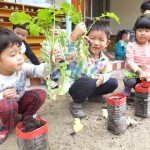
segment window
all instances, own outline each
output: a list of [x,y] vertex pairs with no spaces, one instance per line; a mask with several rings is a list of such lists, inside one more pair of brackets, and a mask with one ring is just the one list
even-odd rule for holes
[[[110,11],[110,0],[84,0],[84,21],[86,24],[87,26],[94,18],[99,16],[103,13]],[[104,18],[104,20],[106,20],[109,24],[109,20],[108,18]]]

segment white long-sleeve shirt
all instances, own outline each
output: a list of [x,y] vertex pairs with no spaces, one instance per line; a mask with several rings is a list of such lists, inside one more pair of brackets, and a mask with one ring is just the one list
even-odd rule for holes
[[3,99],[3,92],[5,89],[14,88],[16,89],[17,95],[17,99],[18,97],[17,101],[19,101],[24,94],[26,89],[26,78],[31,77],[47,78],[46,77],[46,65],[47,64],[43,63],[39,65],[35,65],[27,63],[24,63],[22,69],[22,70],[15,72],[10,76],[5,76],[0,74],[0,100]]

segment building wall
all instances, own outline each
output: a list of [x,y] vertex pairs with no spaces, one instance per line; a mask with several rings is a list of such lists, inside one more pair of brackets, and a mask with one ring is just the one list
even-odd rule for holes
[[120,24],[116,23],[113,19],[111,19],[110,26],[112,31],[114,35],[119,31],[117,30],[121,30],[126,28],[127,29],[132,29],[135,22],[138,17],[139,16],[141,15],[140,10],[141,3],[145,2],[143,1],[145,0],[119,0],[121,1],[117,0],[111,0],[111,4],[110,6],[111,12],[114,12],[120,19],[121,24],[120,22]]

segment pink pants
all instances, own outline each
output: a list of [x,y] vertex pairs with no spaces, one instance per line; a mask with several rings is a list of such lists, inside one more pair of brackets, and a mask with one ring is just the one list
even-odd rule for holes
[[37,111],[42,105],[45,101],[46,97],[46,92],[44,90],[40,89],[34,89],[32,90],[26,91],[22,98],[21,98],[18,103],[16,100],[12,100],[2,99],[0,101],[0,118],[6,130],[10,131],[14,129],[15,119],[16,115],[18,114],[22,114],[23,119],[29,115],[34,115]]

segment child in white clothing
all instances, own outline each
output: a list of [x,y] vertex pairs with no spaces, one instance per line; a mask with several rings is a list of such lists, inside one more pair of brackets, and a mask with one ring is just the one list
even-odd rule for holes
[[[8,136],[9,132],[13,130],[15,122],[15,118],[17,114],[22,114],[22,119],[30,115],[34,115],[42,105],[44,102],[46,98],[46,93],[44,90],[40,89],[35,89],[26,91],[26,78],[29,77],[33,77],[46,78],[47,66],[45,63],[43,63],[39,65],[35,65],[27,63],[24,63],[24,60],[21,51],[21,45],[22,43],[19,37],[17,37],[13,31],[1,27],[0,30],[0,120],[2,121],[2,125],[0,125],[0,144],[4,142]],[[61,54],[56,49],[56,53],[55,55],[57,60],[61,60]]]

